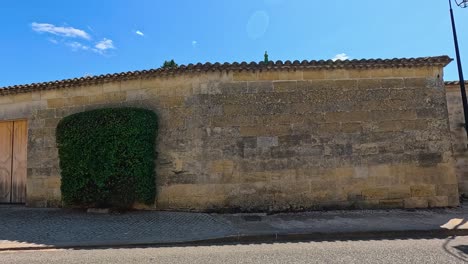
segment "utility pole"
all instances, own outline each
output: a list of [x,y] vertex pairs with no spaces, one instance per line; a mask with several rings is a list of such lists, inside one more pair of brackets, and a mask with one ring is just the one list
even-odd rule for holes
[[[459,78],[460,87],[462,99],[464,116],[465,121],[464,125],[465,131],[467,134],[467,138],[468,136],[468,105],[466,93],[465,84],[460,56],[458,41],[454,17],[452,6],[452,0],[449,0],[450,12],[453,33],[455,48],[457,62]],[[468,0],[462,0],[460,3],[456,2],[458,6],[464,8],[468,6]]]

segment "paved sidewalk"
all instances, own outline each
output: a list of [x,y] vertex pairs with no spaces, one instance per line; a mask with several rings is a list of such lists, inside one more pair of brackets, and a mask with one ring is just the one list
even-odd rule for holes
[[414,232],[436,234],[459,234],[468,235],[468,208],[425,210],[409,211],[403,210],[345,211],[313,212],[269,215],[261,214],[214,214],[144,211],[121,214],[89,214],[79,211],[56,209],[38,209],[15,207],[0,207],[0,250],[60,248],[97,246],[112,247],[131,245],[168,245],[180,243],[192,243],[209,242],[214,243],[243,241],[268,240],[279,238],[288,239],[292,238],[317,239],[328,236],[363,235],[384,235],[389,232],[398,233]]

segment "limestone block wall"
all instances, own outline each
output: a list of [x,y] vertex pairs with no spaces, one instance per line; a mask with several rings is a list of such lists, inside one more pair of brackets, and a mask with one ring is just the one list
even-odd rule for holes
[[339,69],[307,68],[295,69],[268,67],[249,70],[219,70],[160,75],[143,74],[66,87],[13,94],[0,95],[0,120],[27,118],[29,123],[27,204],[31,206],[60,206],[60,173],[55,138],[55,128],[60,119],[73,113],[104,107],[136,106],[154,110],[160,117],[160,130],[158,138],[157,181],[157,196],[154,208],[162,210],[218,210],[223,209],[249,211],[312,209],[327,208],[416,208],[458,206],[458,186],[454,168],[444,85],[442,79],[443,65],[423,65],[415,67],[382,67],[359,69]]
[[447,97],[451,137],[452,135],[453,148],[455,163],[455,169],[459,184],[459,192],[462,194],[468,195],[468,163],[467,136],[463,125],[465,121],[464,119],[462,102],[461,97],[459,82],[446,82],[446,97]]

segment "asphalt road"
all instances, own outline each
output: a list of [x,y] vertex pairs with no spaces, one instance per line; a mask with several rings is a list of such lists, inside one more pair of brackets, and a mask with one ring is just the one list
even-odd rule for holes
[[383,240],[313,242],[266,244],[234,245],[200,246],[190,247],[142,248],[64,250],[21,252],[0,252],[0,263],[115,263],[171,263],[175,264],[184,263],[196,264],[217,263],[227,264],[234,263],[322,263],[411,263],[468,263],[468,236],[443,239],[405,239]]

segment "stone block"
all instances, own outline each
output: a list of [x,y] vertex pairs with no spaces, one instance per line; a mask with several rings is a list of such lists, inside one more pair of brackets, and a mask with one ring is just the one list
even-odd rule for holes
[[296,91],[297,85],[297,81],[275,81],[277,82],[273,82],[274,91],[277,92],[292,92]]
[[35,91],[33,92],[32,93],[32,100],[35,101],[41,101],[40,92],[41,91]]
[[416,111],[412,110],[387,110],[383,111],[371,111],[370,114],[370,120],[379,122],[377,121],[392,120],[413,120],[417,118],[417,116]]
[[301,70],[290,70],[286,71],[279,71],[279,79],[282,80],[302,80],[303,78],[303,71]]
[[139,77],[138,79],[134,79],[126,80],[121,81],[121,91],[137,90],[141,89],[142,80]]
[[431,197],[436,195],[436,190],[435,185],[429,184],[425,185],[414,185],[410,187],[412,197]]
[[401,121],[395,121],[391,120],[393,121],[386,121],[378,122],[377,124],[377,128],[374,130],[377,132],[395,132],[402,131],[403,129],[403,125]]
[[43,119],[48,118],[55,118],[56,109],[45,109],[43,110],[38,110],[35,117]]
[[367,200],[373,200],[377,199],[379,200],[386,199],[388,198],[388,194],[389,190],[388,188],[381,187],[383,188],[370,188],[362,190],[362,196]]
[[334,88],[342,90],[348,89],[352,89],[353,90],[357,88],[357,85],[358,81],[353,79],[347,79],[343,80],[335,80],[334,84]]
[[234,168],[234,162],[231,160],[219,160],[215,161],[212,161],[210,167],[210,172],[217,174],[230,174],[232,175]]
[[282,124],[301,124],[310,116],[305,116],[297,114],[277,114],[273,115],[265,115],[256,117],[256,121],[257,119],[259,124],[271,125]]
[[429,207],[428,199],[424,197],[410,197],[412,198],[408,198],[404,199],[404,208],[408,209],[427,208]]
[[288,135],[282,136],[278,138],[279,144],[279,145],[286,146],[298,146],[302,144],[308,144],[314,142],[310,135],[308,134],[295,134],[293,135]]
[[32,101],[32,93],[30,92],[26,92],[28,93],[20,93],[13,96],[13,100],[15,103],[22,102],[28,102]]
[[394,76],[403,77],[413,77],[415,76],[414,72],[414,68],[399,67],[397,68],[393,68],[392,71]]
[[279,75],[279,71],[261,71],[260,73],[259,71],[257,75],[258,79],[259,80],[280,80]]
[[258,115],[258,108],[254,105],[248,105],[244,106],[238,105],[224,105],[222,106],[223,112],[223,114],[228,117],[239,116],[252,115],[250,116],[257,115]]
[[402,78],[383,78],[385,79],[381,79],[382,88],[404,88],[405,86],[404,79]]
[[374,143],[365,143],[367,144],[353,145],[353,153],[357,153],[360,155],[371,155],[378,154],[379,152],[378,144]]
[[107,102],[107,100],[106,95],[102,94],[96,94],[98,95],[90,96],[88,97],[89,103],[90,104],[103,104]]
[[[302,147],[297,147],[294,149],[294,153],[298,156],[305,157],[311,156],[315,156],[321,158],[324,153],[324,146],[300,146]],[[291,158],[293,157],[292,155]]]
[[338,122],[354,122],[365,121],[369,120],[369,112],[365,111],[357,111],[353,112],[333,112],[325,113],[325,119],[326,121],[331,123]]
[[416,109],[417,118],[424,119],[442,119],[446,118],[446,114],[445,109],[429,108],[423,108],[421,109]]
[[[128,93],[135,93],[134,91],[124,92],[126,91],[122,92],[110,92],[103,94],[105,95],[106,103],[110,104],[115,103],[121,102],[125,101],[128,97]],[[146,91],[138,90],[138,99],[141,100],[146,99]]]
[[181,96],[167,96],[169,97],[164,97],[160,98],[162,108],[170,108],[181,107],[183,106],[185,101],[185,97]]
[[391,169],[390,165],[384,164],[386,165],[383,165],[369,166],[369,177],[388,177],[392,175]]
[[394,185],[389,189],[388,198],[391,199],[399,199],[410,198],[411,196],[411,191],[409,186],[405,185]]
[[240,127],[240,133],[242,137],[261,136],[281,136],[290,134],[290,126],[284,125],[278,125],[274,126],[250,126]]
[[379,68],[377,69],[371,69],[370,71],[373,78],[388,78],[395,77],[392,68]]
[[325,70],[307,69],[303,71],[303,79],[306,80],[321,79],[325,79]]
[[326,176],[327,179],[336,181],[336,184],[341,185],[346,185],[349,181],[349,179],[352,179],[355,175],[355,169],[352,167],[335,167],[337,168],[332,168],[328,170],[322,172],[324,176]]
[[276,136],[274,137],[257,137],[257,142],[256,146],[259,148],[269,148],[273,147],[278,146],[278,137]]
[[353,154],[353,148],[351,144],[337,144],[333,145],[329,145],[325,147],[327,147],[327,151],[326,149],[325,154],[333,156],[349,156]]
[[422,119],[418,119],[414,120],[405,120],[401,121],[401,126],[403,130],[408,131],[422,131],[430,129],[429,126],[430,123],[426,120]]
[[115,92],[119,92],[121,89],[121,82],[119,81],[114,81],[112,82],[108,82],[103,84],[103,91],[104,93]]
[[428,200],[428,206],[432,208],[443,207],[447,207],[448,205],[448,197],[446,196],[436,196],[432,197],[429,197]]
[[233,74],[233,80],[236,81],[249,81],[258,80],[258,72],[250,71],[234,71]]
[[326,70],[325,73],[325,79],[348,79],[350,78],[349,71],[346,69],[333,69],[329,70]]
[[51,89],[53,90],[41,90],[40,92],[40,96],[41,100],[50,99],[51,99],[57,98],[57,93],[55,89]]
[[382,80],[380,79],[360,79],[358,80],[357,81],[357,88],[369,90],[382,88]]
[[404,80],[406,89],[407,88],[421,88],[426,87],[427,83],[427,79],[425,78],[405,78]]
[[363,200],[361,201],[354,201],[348,206],[346,206],[346,208],[357,209],[362,209],[360,210],[367,209],[375,209],[380,207],[380,201],[378,200]]
[[266,182],[269,178],[269,173],[267,172],[244,172],[246,173],[242,173],[239,179],[241,183],[247,183]]
[[89,97],[85,96],[76,96],[68,99],[67,105],[70,106],[77,106],[84,105],[88,104],[89,101]]
[[15,103],[14,102],[14,100],[12,96],[0,96],[0,105],[9,104]]
[[420,153],[422,154],[418,154],[418,160],[420,165],[426,167],[436,166],[443,161],[442,159],[442,155],[439,153]]
[[269,81],[250,81],[246,84],[248,85],[248,90],[250,91],[254,91],[257,93],[268,93],[273,92],[274,88],[273,87],[273,82]]
[[369,176],[369,168],[366,166],[360,166],[358,167],[354,167],[354,169],[353,178],[358,179],[367,179]]
[[257,138],[255,137],[243,137],[238,141],[238,145],[243,148],[256,148],[257,146]]
[[257,124],[258,122],[257,118],[254,116],[234,116],[228,119],[223,116],[220,116],[216,115],[212,117],[211,121],[211,125],[215,127],[222,127],[243,126],[252,126]]
[[[90,96],[99,95],[103,93],[103,85],[101,84],[97,84],[93,85],[86,85],[79,87],[73,89],[77,90],[78,94],[75,93],[75,95],[86,96]],[[69,96],[68,91],[67,93],[63,95],[63,97],[67,97]],[[57,96],[60,96],[58,93]],[[62,90],[58,90],[58,92],[60,91]]]
[[50,108],[58,108],[62,107],[68,103],[67,99],[61,98],[52,98],[47,100],[47,107]]
[[59,123],[61,119],[59,118],[52,118],[48,119],[45,119],[45,127],[56,128],[58,123]]
[[381,206],[383,208],[403,208],[404,206],[404,200],[402,199],[384,199],[379,201],[379,206]]
[[335,134],[339,131],[341,130],[341,124],[339,123],[323,123],[319,125],[316,131],[316,132],[326,134]]
[[458,184],[437,184],[436,187],[436,195],[439,196],[458,196]]
[[454,196],[452,195],[453,196],[448,196],[448,206],[451,207],[458,207],[460,204],[460,199],[458,195]]
[[436,72],[430,67],[426,66],[427,67],[418,67],[413,69],[413,75],[416,77],[435,77],[434,73]]

